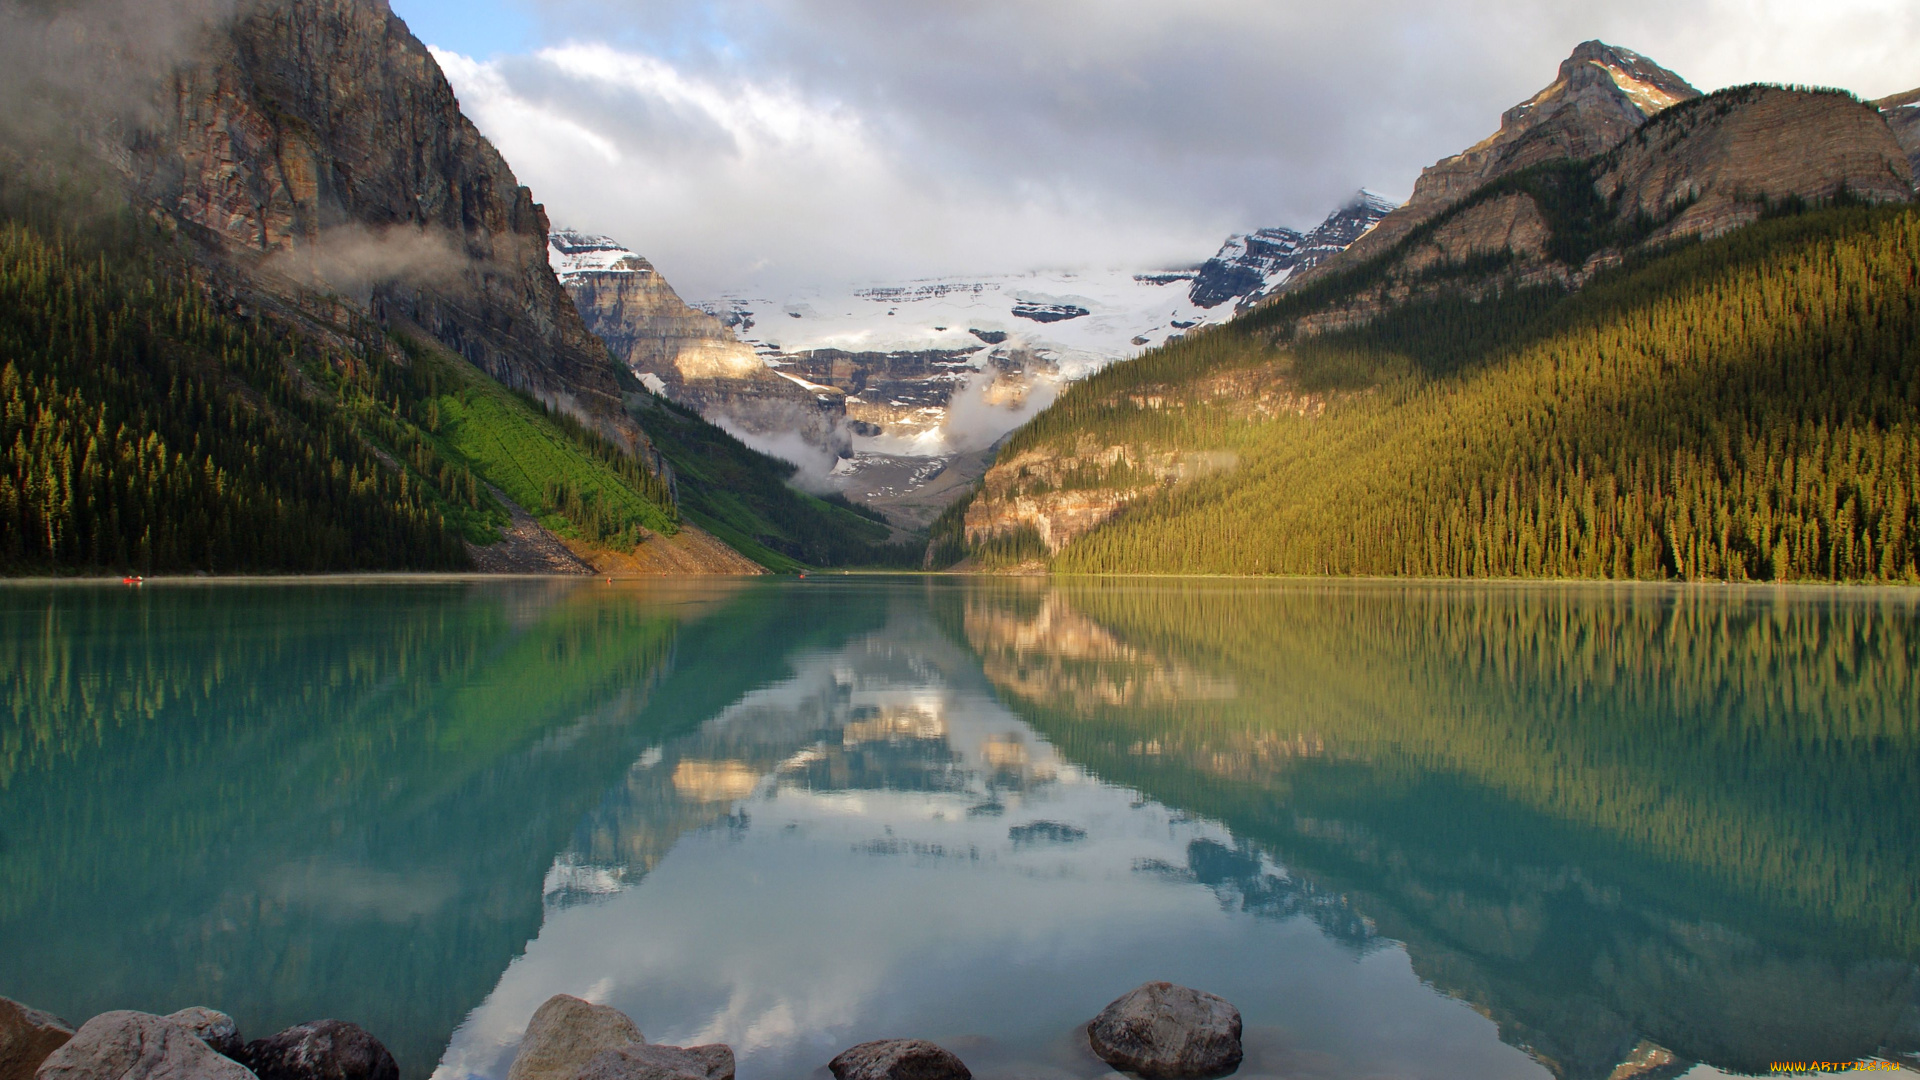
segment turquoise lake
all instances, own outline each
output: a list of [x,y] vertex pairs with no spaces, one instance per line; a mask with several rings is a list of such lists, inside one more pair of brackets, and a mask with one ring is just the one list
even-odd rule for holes
[[356,1020],[388,1043],[408,1080],[502,1080],[527,1017],[551,994],[567,992],[622,1008],[654,1042],[732,1044],[742,1080],[823,1077],[830,1056],[870,1037],[925,1037],[956,1051],[982,1080],[1100,1078],[1080,1027],[1112,998],[1151,978],[1221,993],[1246,1019],[1245,1077],[1615,1078],[1765,1073],[1772,1063],[1920,1053],[1920,594],[1907,590],[1103,580],[816,578],[643,584],[592,579],[4,586],[0,598],[0,994],[80,1021],[110,1008],[220,1007],[252,1038],[321,1016]]

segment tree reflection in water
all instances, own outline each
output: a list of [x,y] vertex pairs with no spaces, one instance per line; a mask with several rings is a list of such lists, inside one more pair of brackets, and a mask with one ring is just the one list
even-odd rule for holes
[[1097,1076],[1072,1026],[1142,977],[1190,978],[1233,993],[1250,1018],[1248,1069],[1338,1074],[1441,1068],[1488,1076],[1641,1077],[1920,1050],[1919,618],[1907,593],[1384,584],[861,580],[608,587],[589,583],[7,590],[0,603],[0,992],[80,1018],[104,1009],[224,1005],[253,1033],[329,1014],[381,1031],[410,1075],[498,1076],[530,1011],[550,992],[596,992],[634,1013],[651,1036],[737,1040],[744,1078],[806,1072],[854,1038],[901,1029],[962,1039],[979,1075]]

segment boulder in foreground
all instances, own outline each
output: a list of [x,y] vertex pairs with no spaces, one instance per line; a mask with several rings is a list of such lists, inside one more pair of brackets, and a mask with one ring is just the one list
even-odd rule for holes
[[296,1025],[274,1035],[248,1043],[241,1052],[240,1060],[262,1080],[398,1080],[398,1065],[381,1042],[360,1026],[341,1020],[327,1019]]
[[75,1029],[64,1020],[5,998],[0,998],[0,1080],[30,1080],[45,1059],[72,1038]]
[[48,1056],[36,1073],[37,1080],[254,1080],[246,1068],[215,1051],[180,1024],[161,1016],[131,1011],[111,1011],[92,1018],[75,1033],[72,1039]]
[[623,1048],[604,1050],[594,1056],[576,1076],[574,1080],[735,1080],[735,1063],[731,1048],[723,1043],[684,1048],[650,1044],[634,1043]]
[[1135,1072],[1147,1080],[1166,1080],[1222,1076],[1237,1068],[1242,1059],[1242,1019],[1237,1009],[1219,996],[1161,981],[1146,983],[1108,1005],[1088,1026],[1089,1040],[1096,1055],[1117,1069]]
[[930,1042],[913,1039],[891,1039],[866,1042],[845,1050],[828,1064],[836,1080],[971,1080],[971,1073],[956,1055]]
[[244,1042],[241,1038],[236,1023],[231,1016],[210,1008],[195,1006],[168,1014],[165,1018],[178,1024],[200,1039],[216,1052],[236,1060],[243,1052]]
[[645,1041],[641,1031],[627,1015],[609,1006],[593,1004],[574,996],[562,994],[550,998],[532,1015],[506,1080],[573,1080],[590,1061],[606,1050],[620,1050]]

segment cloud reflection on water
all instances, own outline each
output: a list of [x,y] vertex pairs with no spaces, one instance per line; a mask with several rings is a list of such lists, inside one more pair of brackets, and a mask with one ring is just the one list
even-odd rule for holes
[[[556,862],[575,878],[596,862],[612,893],[550,895],[542,931],[455,1035],[437,1078],[502,1077],[527,1018],[551,993],[589,993],[632,1014],[650,1039],[681,1045],[722,1040],[735,1047],[743,1079],[810,1075],[838,1050],[864,1039],[904,1034],[938,1039],[960,1050],[978,1075],[1093,1076],[1105,1073],[1075,1029],[1111,998],[1149,978],[1173,978],[1225,994],[1247,1013],[1250,1076],[1268,1069],[1339,1075],[1411,1072],[1441,1060],[1455,1076],[1541,1076],[1539,1066],[1500,1041],[1488,1020],[1420,984],[1399,948],[1380,942],[1362,916],[1238,842],[1228,831],[1089,776],[997,700],[973,658],[917,611],[906,610],[882,630],[835,649],[796,655],[790,678],[747,695],[631,772]],[[1231,682],[1176,666],[1173,678],[1214,695],[1231,694]]]

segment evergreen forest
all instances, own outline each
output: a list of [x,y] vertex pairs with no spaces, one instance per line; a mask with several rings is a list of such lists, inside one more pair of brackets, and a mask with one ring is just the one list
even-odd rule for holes
[[786,484],[793,467],[745,447],[696,415],[636,391],[629,402],[673,474],[492,379],[426,336],[337,309],[325,334],[217,297],[182,241],[127,213],[73,213],[64,201],[14,189],[0,203],[0,571],[11,574],[315,572],[466,569],[471,563],[468,546],[494,543],[511,520],[503,497],[526,509],[544,528],[585,549],[624,549],[678,530],[682,512],[757,562],[781,572],[817,565],[906,565],[919,561],[916,542],[891,542],[887,524],[841,500],[818,499]]
[[[1113,521],[1056,552],[1055,570],[1086,572],[1885,582],[1920,578],[1920,209],[1835,206],[1809,210],[1795,205],[1715,240],[1684,242],[1630,258],[1575,293],[1554,285],[1434,289],[1357,327],[1309,336],[1298,319],[1364,292],[1382,270],[1377,262],[1307,287],[1232,323],[1200,332],[1087,379],[1010,440],[1000,459],[1094,446],[1126,449],[1112,465],[1015,485],[1016,495],[1074,487],[1128,492],[1134,499]],[[935,526],[936,555],[1006,562],[1046,553],[1036,536],[960,537],[958,512]],[[1155,453],[1208,453],[1231,466],[1168,486],[1138,472],[1135,463]],[[1318,407],[1260,409],[1255,395],[1223,396],[1250,381]]]
[[346,409],[301,389],[301,374],[327,366],[325,359],[261,321],[215,311],[202,287],[155,256],[156,241],[133,222],[93,223],[84,234],[17,217],[0,225],[0,523],[0,562],[8,571],[298,571],[464,567],[454,502],[474,503],[469,477],[385,467]]

